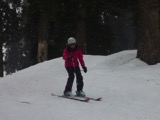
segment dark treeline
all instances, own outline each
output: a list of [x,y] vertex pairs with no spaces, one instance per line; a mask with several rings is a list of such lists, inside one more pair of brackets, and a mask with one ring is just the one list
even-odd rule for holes
[[[158,0],[151,0],[144,2],[146,0],[77,0],[17,0],[1,0],[0,5],[1,26],[1,31],[0,35],[1,41],[0,45],[3,46],[3,50],[5,50],[4,56],[0,50],[0,69],[0,73],[3,77],[3,68],[5,68],[6,73],[10,74],[18,70],[20,70],[43,61],[52,59],[58,57],[62,56],[62,52],[66,44],[68,37],[72,36],[76,38],[79,45],[82,49],[85,54],[100,55],[108,55],[119,51],[133,49],[138,49],[138,57],[149,64],[154,64],[160,61],[159,57],[156,56],[156,54],[159,50],[159,46],[156,46],[156,51],[152,48],[145,52],[144,48],[148,47],[143,44],[148,36],[145,35],[146,30],[152,31],[148,33],[150,34],[155,33],[156,37],[159,30],[159,26],[154,32],[151,28],[151,26],[146,27],[147,23],[145,17],[152,17],[156,19],[148,21],[157,26],[158,23],[153,21],[159,19],[158,12],[154,9],[159,9],[159,5]],[[157,12],[156,16],[150,14],[150,10],[146,15],[144,11],[152,8],[154,13]],[[153,52],[154,61],[151,57],[148,57],[150,52]],[[149,40],[154,39],[154,36],[151,36]],[[140,9],[145,7],[145,5],[146,9]],[[159,44],[159,41],[155,42]],[[140,42],[140,45],[137,43]]]

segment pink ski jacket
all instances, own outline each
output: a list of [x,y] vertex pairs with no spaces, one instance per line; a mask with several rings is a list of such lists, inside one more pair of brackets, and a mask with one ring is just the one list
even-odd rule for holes
[[[81,49],[77,47],[73,50],[70,50],[69,46],[68,48],[67,46],[64,50],[63,54],[63,58],[65,61],[65,67],[75,67],[79,66],[79,61],[82,67],[85,67],[85,64],[83,59],[83,55]],[[69,55],[70,56],[74,57],[70,60],[68,60]]]

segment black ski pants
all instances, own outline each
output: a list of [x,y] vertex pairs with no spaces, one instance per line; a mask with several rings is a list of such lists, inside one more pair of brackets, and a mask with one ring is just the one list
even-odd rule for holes
[[77,90],[77,91],[82,90],[83,90],[84,83],[83,82],[83,78],[81,74],[80,68],[78,67],[66,67],[66,69],[68,73],[68,77],[67,84],[66,84],[64,92],[71,91],[72,91],[72,88],[75,76],[76,75]]

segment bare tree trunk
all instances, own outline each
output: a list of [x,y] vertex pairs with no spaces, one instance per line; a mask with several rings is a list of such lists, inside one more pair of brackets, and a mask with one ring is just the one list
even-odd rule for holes
[[140,0],[140,8],[139,25],[139,32],[138,38],[139,40],[137,57],[144,61],[145,62],[149,64],[155,64],[159,62],[160,62],[160,30],[159,7],[158,0]]
[[80,8],[79,9],[78,13],[79,17],[78,15],[77,29],[77,33],[76,36],[78,45],[79,44],[85,54],[87,52],[86,49],[86,41],[85,43],[86,39],[86,31],[85,27],[86,27],[85,23],[86,13],[86,9],[84,5],[82,4]]
[[47,41],[48,37],[48,13],[43,11],[40,16],[39,32],[38,45],[38,52],[37,61],[40,62],[46,61],[48,58],[48,45]]

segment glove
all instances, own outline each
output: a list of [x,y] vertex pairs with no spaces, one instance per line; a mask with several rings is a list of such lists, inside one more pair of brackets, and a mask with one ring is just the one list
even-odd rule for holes
[[82,67],[84,72],[86,73],[87,71],[87,67],[83,66],[85,67]]
[[68,56],[67,60],[72,60],[73,56]]

